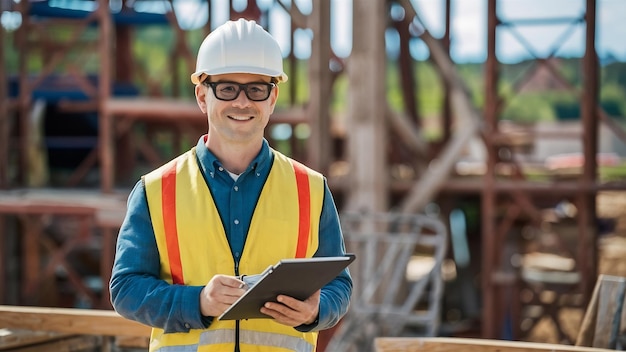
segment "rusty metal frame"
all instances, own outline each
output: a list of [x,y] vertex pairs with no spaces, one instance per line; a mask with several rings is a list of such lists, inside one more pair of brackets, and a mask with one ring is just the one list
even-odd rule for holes
[[[544,21],[557,21],[574,24],[585,22],[586,26],[585,43],[585,54],[583,60],[583,87],[581,91],[572,90],[581,96],[583,133],[582,140],[585,159],[581,180],[568,187],[569,191],[557,190],[546,192],[551,196],[562,197],[566,195],[572,196],[579,210],[577,219],[581,244],[575,256],[577,267],[581,274],[581,280],[577,289],[583,295],[585,302],[589,299],[597,273],[597,254],[596,235],[594,226],[595,212],[595,196],[599,190],[610,186],[599,185],[597,181],[597,166],[596,162],[598,131],[598,116],[602,116],[598,104],[598,63],[595,48],[595,16],[596,0],[586,0],[586,11],[582,18],[572,20],[564,18],[527,21],[503,22],[497,16],[497,0],[488,0],[488,36],[485,87],[486,98],[484,111],[486,124],[492,133],[484,136],[488,156],[486,173],[481,194],[483,260],[482,264],[483,318],[482,335],[486,338],[498,338],[505,319],[503,295],[511,283],[506,280],[501,281],[501,264],[497,258],[501,246],[499,242],[510,228],[511,216],[521,215],[520,208],[500,221],[497,217],[497,209],[505,189],[515,192],[513,198],[526,212],[535,213],[532,199],[548,189],[540,186],[536,187],[525,180],[527,192],[519,187],[516,191],[514,186],[517,181],[513,181],[510,188],[501,187],[502,183],[496,176],[496,165],[503,161],[498,156],[499,145],[495,142],[499,134],[498,117],[506,101],[498,94],[499,70],[499,63],[496,57],[496,32],[499,26],[506,26],[510,28],[516,24],[534,24]],[[538,58],[525,40],[513,29],[514,36],[535,56],[539,65],[545,65],[562,83],[567,82],[545,58]],[[514,179],[523,179],[521,166],[517,164]],[[526,83],[524,76],[515,85],[516,92]],[[553,57],[559,46],[554,46],[548,58]],[[572,32],[566,31],[560,38],[566,37]],[[566,84],[571,89],[573,84]]]
[[[9,103],[8,96],[7,77],[5,56],[4,54],[0,56],[0,189],[7,188],[9,183],[9,142]],[[0,24],[0,48],[4,48],[6,32]],[[0,5],[0,14],[3,9]]]
[[[32,99],[32,92],[38,86],[61,65],[77,86],[90,100],[86,102],[81,102],[73,109],[93,109],[97,104],[99,88],[93,85],[86,77],[87,72],[82,72],[78,66],[68,60],[68,55],[75,53],[82,55],[93,55],[94,50],[98,49],[98,40],[78,45],[83,33],[88,26],[100,22],[97,11],[82,19],[64,19],[58,20],[48,19],[40,23],[35,23],[29,15],[30,1],[22,1],[17,5],[22,17],[22,23],[15,36],[20,59],[19,64],[19,83],[20,89],[17,104],[19,131],[19,156],[18,179],[21,183],[26,184],[26,176],[30,171],[29,157],[27,151],[31,144],[29,120],[28,116]],[[33,55],[32,47],[40,47],[39,51],[45,51],[47,47],[53,50],[52,55],[43,62],[41,71],[31,77],[26,66],[29,58]],[[48,35],[51,26],[76,26],[70,38],[60,43],[55,43]],[[37,38],[33,38],[32,34],[38,32]]]

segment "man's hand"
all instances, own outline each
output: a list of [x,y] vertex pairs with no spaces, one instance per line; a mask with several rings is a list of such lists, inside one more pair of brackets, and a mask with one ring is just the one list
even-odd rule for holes
[[202,315],[215,317],[219,316],[246,291],[244,282],[233,276],[219,275],[215,275],[202,290],[200,296],[200,306]]
[[295,327],[300,325],[313,323],[317,318],[319,312],[320,290],[319,290],[305,300],[301,301],[291,297],[283,295],[277,297],[278,303],[274,302],[268,302],[261,308],[261,312],[274,318],[277,322],[288,326]]

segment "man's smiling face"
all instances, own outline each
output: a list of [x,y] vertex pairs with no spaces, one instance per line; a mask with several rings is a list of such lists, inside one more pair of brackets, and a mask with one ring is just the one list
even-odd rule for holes
[[[200,85],[195,89],[202,111],[208,115],[209,129],[210,138],[219,140],[220,144],[225,143],[256,143],[261,141],[264,135],[264,130],[274,109],[278,94],[278,87],[272,88],[268,99],[261,101],[253,101],[248,98],[243,90],[239,94],[234,100],[228,101],[221,100],[216,97],[212,88],[205,85]],[[209,82],[233,82],[243,84],[257,82],[270,83],[271,77],[253,74],[223,74],[211,76]]]

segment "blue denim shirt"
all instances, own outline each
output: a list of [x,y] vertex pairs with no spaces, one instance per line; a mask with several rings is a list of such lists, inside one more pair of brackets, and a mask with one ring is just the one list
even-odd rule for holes
[[[203,286],[170,285],[160,278],[160,258],[150,217],[144,184],[139,180],[129,195],[127,212],[117,239],[116,252],[110,284],[111,301],[116,311],[124,317],[170,332],[187,332],[191,329],[201,329],[209,326],[213,318],[201,316],[199,296]],[[273,154],[265,139],[258,155],[235,182],[205,145],[205,135],[199,139],[196,147],[198,163],[216,203],[234,260],[239,262],[256,203],[273,163]],[[347,311],[352,288],[352,280],[347,269],[322,289],[318,319],[315,324],[299,326],[295,329],[306,332],[331,328]],[[325,182],[325,191],[319,229],[319,246],[315,256],[337,256],[346,253],[337,212],[330,190]]]

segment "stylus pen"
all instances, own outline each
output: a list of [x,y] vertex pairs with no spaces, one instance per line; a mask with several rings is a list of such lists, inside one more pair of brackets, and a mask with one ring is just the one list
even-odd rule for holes
[[246,275],[241,275],[237,277],[240,281],[242,281],[239,287],[239,288],[243,288],[247,285],[246,284],[243,280]]

